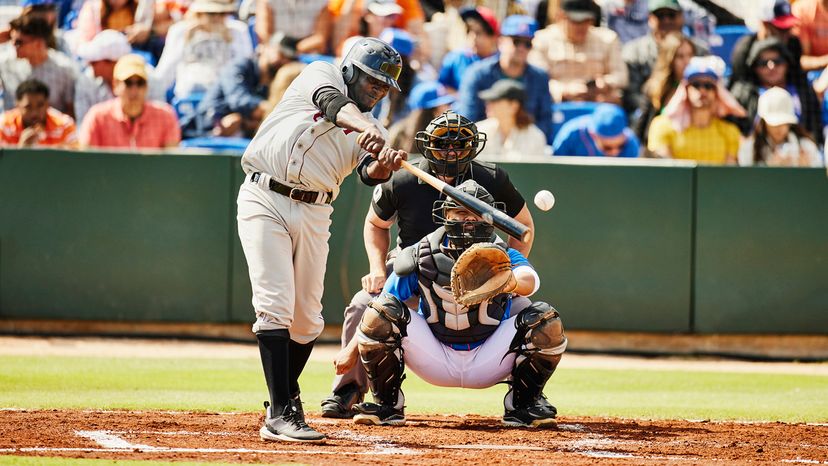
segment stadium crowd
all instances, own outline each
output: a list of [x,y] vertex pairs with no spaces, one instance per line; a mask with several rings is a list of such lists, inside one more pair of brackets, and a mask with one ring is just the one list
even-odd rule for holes
[[728,9],[728,0],[510,0],[479,2],[456,0],[79,0],[21,0],[18,5],[0,2],[0,82],[4,112],[0,118],[2,146],[124,149],[186,147],[243,147],[303,67],[314,60],[337,61],[360,36],[377,37],[392,45],[404,57],[399,92],[393,89],[374,113],[389,128],[391,145],[414,152],[413,135],[448,107],[475,121],[489,139],[482,156],[494,161],[549,156],[650,157],[695,160],[701,163],[782,166],[822,166],[828,114],[824,98],[828,83],[828,0],[756,0],[757,20],[747,28],[745,20]]

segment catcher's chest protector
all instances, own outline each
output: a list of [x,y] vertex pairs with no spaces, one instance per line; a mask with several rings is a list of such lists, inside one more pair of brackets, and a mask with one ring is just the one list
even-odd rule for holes
[[440,245],[443,239],[445,231],[442,227],[423,239],[417,246],[417,267],[422,307],[432,332],[440,342],[451,344],[471,344],[487,339],[497,328],[505,312],[509,298],[506,294],[497,296],[494,300],[469,307],[456,304],[451,292],[450,279],[454,259],[442,252]]

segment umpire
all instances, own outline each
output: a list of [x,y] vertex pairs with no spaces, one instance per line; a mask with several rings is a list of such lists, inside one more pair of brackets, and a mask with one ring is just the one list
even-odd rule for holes
[[[345,310],[341,341],[342,348],[335,361],[338,374],[333,382],[333,394],[322,402],[322,416],[334,418],[349,418],[354,416],[352,405],[361,402],[368,389],[368,379],[362,364],[357,364],[358,355],[353,344],[354,337],[365,309],[372,298],[381,291],[388,273],[387,267],[399,250],[414,244],[437,228],[432,216],[432,207],[442,194],[407,171],[397,171],[389,180],[375,187],[372,202],[365,219],[363,232],[370,270],[362,279],[362,288],[353,298]],[[506,213],[533,230],[533,219],[524,199],[514,186],[503,169],[494,165],[473,160],[485,146],[486,135],[479,132],[472,121],[449,110],[431,121],[425,130],[419,132],[415,138],[418,150],[425,157],[419,162],[422,169],[455,186],[468,179],[473,179],[491,193],[495,201],[506,203]],[[528,256],[531,249],[534,233],[526,243],[509,237],[509,246]],[[391,240],[390,229],[396,219],[398,226],[397,248],[389,252]]]

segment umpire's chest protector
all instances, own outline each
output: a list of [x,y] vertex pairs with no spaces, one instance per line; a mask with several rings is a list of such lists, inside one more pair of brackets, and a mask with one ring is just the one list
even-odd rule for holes
[[468,307],[456,303],[451,293],[450,282],[451,270],[455,262],[453,258],[445,253],[440,246],[445,234],[445,229],[441,227],[410,248],[410,253],[401,253],[395,264],[395,271],[399,276],[417,271],[421,307],[432,332],[441,342],[449,344],[472,344],[485,340],[495,331],[503,318],[509,301],[509,296],[505,294],[498,296],[491,301]]

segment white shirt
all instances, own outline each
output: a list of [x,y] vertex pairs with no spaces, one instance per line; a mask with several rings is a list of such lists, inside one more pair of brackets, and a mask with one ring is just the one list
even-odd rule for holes
[[[340,184],[369,153],[356,144],[359,133],[336,126],[325,118],[322,113],[313,103],[312,99],[315,92],[322,87],[334,87],[347,96],[347,88],[340,70],[334,64],[319,61],[309,64],[289,86],[280,102],[266,118],[244,153],[241,163],[245,173],[262,172],[270,175],[281,183],[308,190],[332,192],[335,199],[338,194]],[[374,122],[387,139],[387,130],[367,111],[364,116]]]
[[788,135],[787,141],[772,148],[768,145],[764,146],[762,156],[764,162],[754,164],[754,135],[748,138],[741,143],[738,155],[738,162],[740,166],[748,166],[759,165],[766,166],[807,167],[823,167],[822,155],[814,142],[806,138],[799,139],[791,130]]
[[187,33],[193,23],[187,20],[176,23],[169,28],[163,52],[155,71],[154,76],[163,89],[167,89],[175,82],[175,97],[185,97],[195,91],[205,91],[214,83],[222,69],[236,58],[250,56],[254,53],[247,25],[239,20],[227,18],[226,25],[230,30],[232,39],[228,44],[220,34],[212,34],[205,31],[197,31],[187,40]]
[[504,139],[499,129],[499,121],[493,118],[489,118],[476,124],[479,131],[487,134],[487,142],[481,154],[489,160],[507,161],[505,160],[517,161],[526,156],[541,156],[547,154],[545,134],[535,125],[531,124],[524,128],[513,127],[508,137]]

